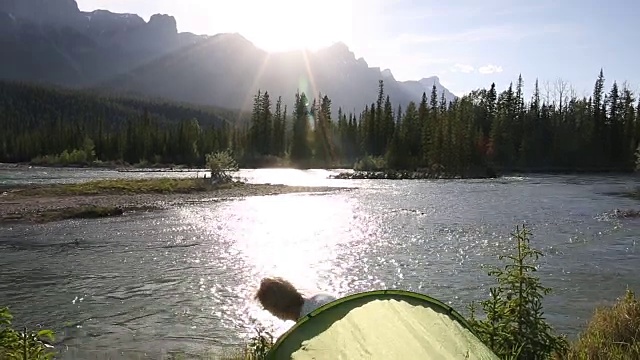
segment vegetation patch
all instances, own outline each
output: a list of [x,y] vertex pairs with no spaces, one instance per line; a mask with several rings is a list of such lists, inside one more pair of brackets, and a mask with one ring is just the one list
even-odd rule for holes
[[12,194],[22,196],[68,196],[103,195],[151,194],[169,194],[173,193],[184,194],[189,193],[204,192],[230,186],[238,186],[241,184],[235,183],[220,185],[211,185],[211,182],[205,179],[192,179],[161,178],[157,179],[127,179],[99,180],[73,184],[65,184],[42,186],[16,190]]
[[552,290],[543,286],[535,274],[537,270],[535,263],[543,254],[529,246],[531,233],[524,226],[513,232],[514,246],[510,254],[505,256],[500,256],[501,260],[506,259],[507,263],[501,268],[495,268],[489,271],[489,275],[495,278],[498,285],[490,288],[490,298],[480,303],[486,318],[480,320],[476,318],[475,306],[472,302],[470,323],[481,340],[488,346],[501,358],[530,359],[546,359],[557,353],[563,354],[569,345],[564,337],[554,334],[551,325],[547,323],[543,316],[542,299]]
[[12,323],[13,317],[7,307],[0,308],[0,359],[29,359],[38,360],[53,359],[55,354],[47,343],[54,341],[54,333],[50,330],[31,331],[25,328],[21,332],[12,327]]
[[572,360],[593,359],[640,359],[640,303],[632,291],[627,290],[626,295],[618,300],[613,306],[598,308],[584,331],[580,334],[578,339],[570,348],[566,356],[557,358]]
[[476,318],[476,306],[472,302],[470,323],[481,340],[502,359],[540,359],[597,360],[602,359],[615,360],[640,359],[640,304],[631,291],[627,290],[626,296],[610,307],[598,308],[586,328],[574,343],[569,343],[564,335],[557,335],[545,319],[542,304],[544,296],[550,293],[551,289],[543,286],[535,273],[537,271],[536,262],[543,254],[530,246],[531,233],[524,227],[516,229],[512,236],[515,241],[511,253],[499,258],[508,260],[502,268],[493,268],[488,274],[497,280],[497,286],[490,288],[490,298],[480,303],[484,314],[483,320]]

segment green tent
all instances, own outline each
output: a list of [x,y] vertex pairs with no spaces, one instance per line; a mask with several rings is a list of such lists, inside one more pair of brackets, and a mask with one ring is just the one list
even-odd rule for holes
[[268,354],[268,359],[330,359],[334,360],[383,359],[422,359],[499,359],[496,355],[479,340],[463,317],[452,308],[435,299],[425,295],[401,290],[381,290],[355,294],[336,300],[319,308],[299,320],[295,325],[279,338]]

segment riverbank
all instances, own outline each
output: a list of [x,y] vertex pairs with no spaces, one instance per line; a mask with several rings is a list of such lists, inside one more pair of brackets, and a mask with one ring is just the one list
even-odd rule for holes
[[101,180],[75,184],[13,187],[7,188],[0,195],[0,223],[24,222],[41,223],[76,218],[93,218],[118,216],[134,212],[165,209],[186,203],[216,201],[253,196],[261,196],[308,192],[324,192],[340,190],[342,188],[292,186],[265,184],[250,184],[239,182],[217,185],[212,185],[208,179],[179,179],[163,178],[161,179],[129,180]]
[[180,172],[203,171],[209,170],[199,167],[191,167],[186,165],[164,164],[141,163],[137,164],[128,164],[120,162],[95,162],[84,164],[57,164],[35,163],[0,163],[0,170],[15,170],[39,168],[48,169],[74,169],[97,170],[125,171],[134,172]]
[[[444,173],[418,170],[418,171],[384,169],[356,169],[340,174],[343,178],[352,178],[348,174],[357,174],[369,176],[369,179],[373,174],[402,173],[419,173],[428,178],[441,178],[445,179],[466,178],[490,178],[502,176],[527,175],[531,174],[540,175],[629,175],[635,173],[631,169],[616,167],[590,168],[544,167],[532,167],[522,168],[518,167],[508,168],[497,167],[493,169],[478,168],[464,174],[451,175]],[[23,169],[33,168],[111,170],[126,172],[178,172],[209,171],[202,167],[192,167],[185,165],[153,163],[145,163],[131,164],[110,161],[112,162],[97,162],[85,164],[72,164],[68,165],[56,164],[14,163],[0,163],[0,170]],[[336,170],[352,169],[353,165],[347,164],[328,166],[296,166],[288,162],[278,162],[255,164],[242,164],[241,169],[286,168],[293,168],[303,170],[313,169]]]

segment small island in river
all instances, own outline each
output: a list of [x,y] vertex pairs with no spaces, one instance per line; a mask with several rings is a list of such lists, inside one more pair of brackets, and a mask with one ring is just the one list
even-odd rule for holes
[[196,202],[215,201],[252,196],[260,196],[307,192],[325,192],[341,189],[332,187],[311,187],[262,184],[251,184],[240,182],[233,182],[221,184],[212,184],[210,179],[186,179],[162,178],[156,179],[131,180],[127,179],[109,180],[99,180],[82,183],[35,186],[14,186],[0,190],[0,224],[18,222],[42,223],[75,218],[96,218],[122,215],[129,212],[164,209],[177,205]]

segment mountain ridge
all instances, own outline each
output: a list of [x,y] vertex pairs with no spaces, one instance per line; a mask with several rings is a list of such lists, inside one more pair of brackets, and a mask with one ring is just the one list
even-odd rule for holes
[[304,91],[310,99],[319,93],[329,95],[335,108],[340,107],[347,111],[360,111],[377,98],[378,80],[384,80],[385,91],[396,105],[406,106],[409,101],[419,102],[423,92],[431,94],[431,87],[435,85],[439,96],[444,92],[446,100],[451,101],[457,97],[443,86],[437,76],[414,81],[396,81],[390,70],[369,66],[363,57],[357,58],[343,41],[315,51],[304,50],[270,53],[258,47],[239,33],[224,33],[213,35],[197,35],[186,32],[178,32],[176,18],[165,14],[153,14],[147,22],[136,14],[119,14],[106,10],[80,11],[75,0],[0,0],[0,46],[8,56],[0,57],[0,79],[48,83],[70,87],[96,89],[109,92],[158,96],[173,100],[245,110],[251,107],[251,100],[258,90],[267,91],[274,96],[282,96],[285,104],[292,104],[295,91]]

